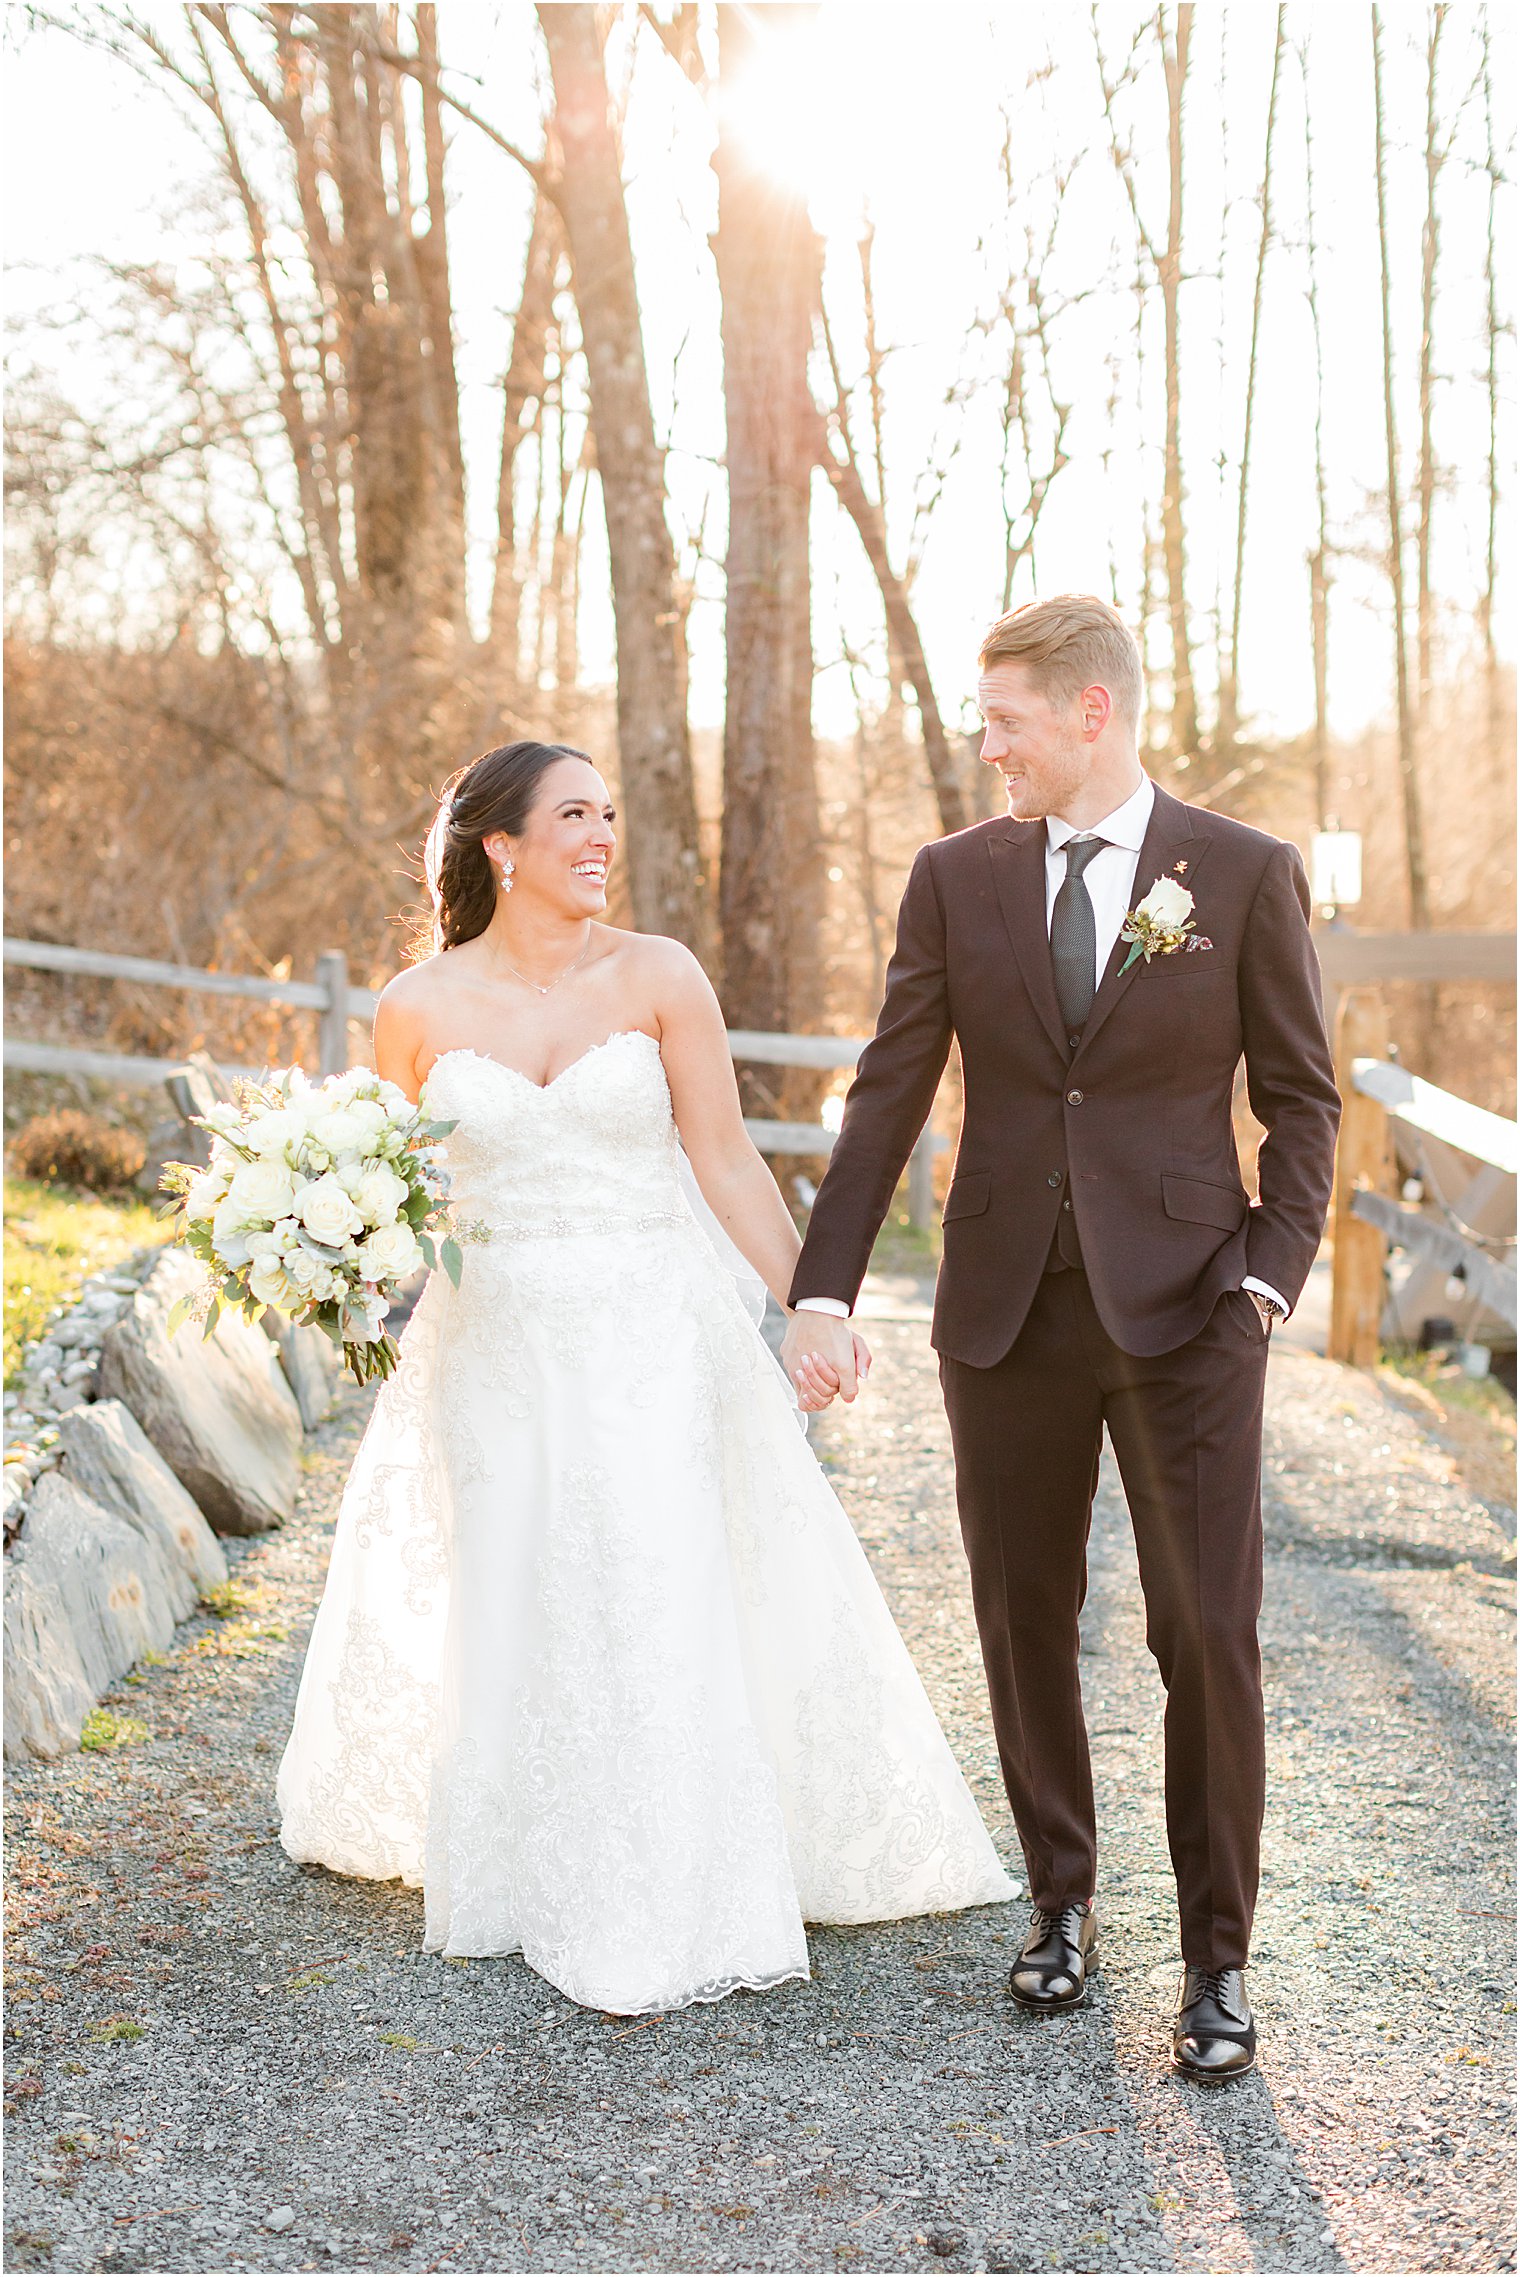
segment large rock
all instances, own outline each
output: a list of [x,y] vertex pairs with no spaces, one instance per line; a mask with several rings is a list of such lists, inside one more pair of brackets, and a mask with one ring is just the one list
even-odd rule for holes
[[121,1401],[110,1398],[67,1413],[60,1419],[59,1440],[67,1477],[107,1509],[131,1523],[161,1550],[169,1575],[176,1619],[186,1619],[205,1592],[227,1579],[226,1556],[200,1510]]
[[95,1697],[65,1613],[62,1595],[50,1584],[33,1579],[24,1547],[4,1559],[4,1753],[7,1760],[58,1756],[76,1747]]
[[209,1339],[190,1319],[170,1338],[167,1317],[177,1298],[201,1285],[202,1269],[185,1251],[173,1249],[157,1261],[124,1315],[106,1332],[100,1364],[100,1396],[121,1399],[218,1533],[253,1534],[280,1524],[294,1508],[299,1476],[300,1413],[270,1338],[239,1315],[225,1311]]
[[296,1400],[304,1430],[313,1431],[329,1412],[343,1363],[338,1349],[321,1329],[307,1324],[296,1324],[270,1308],[259,1322],[278,1352],[283,1373]]
[[7,1746],[50,1754],[77,1743],[81,1724],[93,1702],[148,1649],[163,1651],[173,1641],[175,1590],[168,1563],[158,1543],[97,1502],[60,1471],[41,1477],[32,1495],[23,1538],[8,1560],[21,1579],[6,1589]]

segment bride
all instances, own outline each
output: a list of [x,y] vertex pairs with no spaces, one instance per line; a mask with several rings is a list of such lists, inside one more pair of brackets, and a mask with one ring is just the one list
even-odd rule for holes
[[800,1243],[775,1183],[745,1133],[723,1019],[709,982],[683,945],[599,924],[616,837],[605,783],[583,753],[520,742],[486,753],[454,777],[427,842],[434,950],[382,991],[373,1031],[377,1070],[455,1126],[444,1144],[464,1265],[459,1289],[434,1272],[407,1326],[351,1471],[277,1786],[285,1850],[343,1874],[423,1886],[426,1949],[459,1956],[516,1953],[575,2002],[634,2015],[809,1975],[803,1923],[860,1923],[973,1906],[1014,1895],[853,1532],[797,1425],[826,1389],[791,1390],[740,1299],[745,1263],[783,1303]]

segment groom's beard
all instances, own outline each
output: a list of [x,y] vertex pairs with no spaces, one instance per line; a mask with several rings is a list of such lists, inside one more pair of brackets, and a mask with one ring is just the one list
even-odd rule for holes
[[1088,749],[1075,736],[1063,739],[1043,755],[1037,768],[1017,768],[1014,781],[1003,769],[1009,813],[1015,819],[1028,822],[1057,816],[1082,787],[1088,770]]

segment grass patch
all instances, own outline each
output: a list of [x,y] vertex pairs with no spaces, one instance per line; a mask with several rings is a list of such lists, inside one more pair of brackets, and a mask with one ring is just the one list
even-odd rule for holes
[[286,1988],[289,1993],[297,1995],[325,1985],[332,1981],[326,1974],[316,1970],[303,1973],[291,1979]]
[[122,1262],[137,1248],[166,1242],[168,1230],[146,1198],[97,1196],[80,1190],[9,1177],[4,1180],[4,1384],[7,1389],[19,1388],[22,1350],[44,1332],[50,1312],[67,1302],[88,1276]]
[[1392,1402],[1424,1426],[1450,1456],[1464,1482],[1485,1501],[1513,1510],[1516,1499],[1517,1416],[1515,1403],[1501,1383],[1491,1377],[1474,1379],[1439,1353],[1397,1347],[1384,1349],[1377,1373],[1379,1385]]
[[242,1659],[261,1656],[288,1639],[288,1628],[280,1622],[223,1617],[221,1625],[195,1641],[187,1650],[200,1657],[229,1657]]
[[125,2015],[116,2015],[96,2023],[90,2027],[91,2037],[98,2041],[135,2041],[144,2036],[146,2027],[132,2017]]
[[141,1743],[149,1737],[148,1727],[136,1718],[120,1715],[108,1709],[97,1707],[86,1717],[81,1733],[80,1746],[83,1751],[106,1751]]
[[387,2032],[379,2035],[381,2044],[409,2052],[415,2051],[418,2044],[413,2036],[397,2032]]
[[220,1619],[229,1620],[239,1615],[260,1612],[271,1602],[268,1586],[259,1582],[248,1582],[232,1577],[202,1593],[201,1603]]
[[1474,1379],[1438,1350],[1423,1350],[1401,1346],[1384,1347],[1380,1364],[1398,1376],[1429,1389],[1443,1407],[1483,1416],[1499,1423],[1514,1439],[1516,1422],[1516,1402],[1494,1375]]

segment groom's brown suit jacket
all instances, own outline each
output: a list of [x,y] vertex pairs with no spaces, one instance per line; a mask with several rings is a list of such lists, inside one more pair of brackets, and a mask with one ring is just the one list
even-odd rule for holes
[[[1200,1332],[1221,1292],[1253,1274],[1296,1303],[1316,1251],[1328,1203],[1339,1105],[1325,1033],[1305,874],[1297,848],[1246,825],[1185,804],[1159,788],[1135,875],[1136,902],[1160,876],[1176,876],[1194,896],[1195,946],[1121,969],[1129,944],[1117,942],[1075,1049],[1060,1017],[1048,939],[1044,822],[988,821],[921,848],[910,873],[876,1035],[863,1054],[795,1274],[790,1298],[831,1297],[853,1303],[904,1164],[929,1114],[953,1036],[961,1046],[964,1116],[948,1199],[932,1341],[941,1354],[979,1368],[996,1364],[1016,1339],[1049,1258],[1063,1203],[1070,1201],[1092,1297],[1107,1334],[1135,1356],[1169,1352]],[[1259,1202],[1251,1207],[1240,1173],[1231,1113],[1235,1072],[1243,1054],[1251,1108],[1268,1133],[1259,1151]]]

